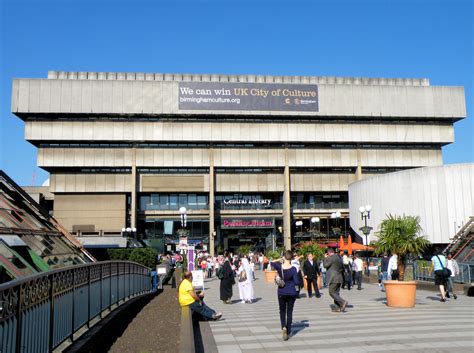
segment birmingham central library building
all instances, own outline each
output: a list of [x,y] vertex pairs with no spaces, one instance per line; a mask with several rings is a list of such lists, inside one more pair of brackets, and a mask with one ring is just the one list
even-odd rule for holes
[[[264,245],[272,235],[288,248],[301,240],[309,229],[331,236],[335,227],[349,233],[348,208],[348,184],[373,175],[417,167],[442,165],[441,147],[454,141],[453,123],[466,116],[464,87],[431,86],[428,79],[349,78],[290,76],[163,74],[99,72],[50,72],[46,79],[13,79],[12,111],[25,122],[25,138],[38,148],[38,165],[50,173],[49,192],[54,195],[54,216],[71,232],[80,237],[86,246],[110,246],[120,243],[123,228],[132,228],[131,234],[162,250],[176,242],[180,222],[179,207],[186,207],[189,238],[202,244],[212,252],[218,247],[233,249],[245,243]],[[330,218],[335,211],[341,212],[341,218]]]

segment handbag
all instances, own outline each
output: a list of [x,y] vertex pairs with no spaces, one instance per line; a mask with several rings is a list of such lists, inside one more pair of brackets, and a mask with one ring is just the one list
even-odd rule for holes
[[444,266],[444,265],[441,261],[438,255],[436,255],[436,256],[442,267],[442,274],[443,278],[447,279],[452,275],[451,270],[450,270]]
[[280,288],[286,287],[285,286],[285,282],[283,278],[283,268],[281,267],[282,276],[280,278],[279,274],[276,275],[274,281],[276,285]]

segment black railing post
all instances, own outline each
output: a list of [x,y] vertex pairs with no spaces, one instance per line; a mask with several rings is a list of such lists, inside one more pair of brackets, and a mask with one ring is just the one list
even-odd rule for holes
[[117,306],[119,302],[119,287],[120,283],[119,279],[120,267],[118,262],[117,265],[117,269],[116,273],[117,283],[116,300]]
[[19,285],[18,288],[18,295],[17,314],[16,312],[17,320],[17,328],[16,337],[15,352],[21,353],[22,328],[22,303],[23,299],[22,286],[24,285]]
[[91,269],[93,265],[89,266],[88,267],[88,314],[87,327],[90,328],[90,317],[91,309],[90,311],[91,299]]
[[52,352],[54,347],[54,309],[55,311],[54,304],[54,275],[50,275],[49,277],[50,283],[49,293],[50,307],[49,330],[49,352]]
[[101,320],[103,316],[102,314],[103,308],[103,293],[102,295],[103,287],[103,265],[101,264],[99,264],[100,272],[100,316]]
[[107,264],[109,265],[109,312],[111,311],[112,299],[112,287],[111,289],[112,283],[112,263]]
[[74,342],[74,340],[73,336],[75,331],[74,330],[75,312],[75,284],[75,271],[76,270],[72,269],[72,293],[72,316],[71,314],[72,322],[71,333],[69,338],[71,339],[71,342]]
[[128,272],[129,278],[129,282],[128,286],[129,284],[128,290],[129,292],[128,299],[132,298],[131,297],[131,291],[132,293],[131,284],[131,279],[132,275],[131,270],[131,263],[128,263]]

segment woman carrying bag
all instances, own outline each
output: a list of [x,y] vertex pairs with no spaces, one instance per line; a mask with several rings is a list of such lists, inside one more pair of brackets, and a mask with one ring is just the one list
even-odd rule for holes
[[291,328],[294,304],[296,300],[299,282],[297,270],[291,263],[294,254],[288,249],[285,253],[283,258],[279,261],[272,262],[272,266],[278,273],[279,280],[275,279],[278,286],[277,292],[278,296],[279,309],[283,340],[287,341],[291,333]]

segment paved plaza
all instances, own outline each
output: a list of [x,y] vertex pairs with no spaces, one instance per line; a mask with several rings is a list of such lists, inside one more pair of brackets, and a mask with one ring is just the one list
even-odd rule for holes
[[450,299],[445,303],[440,302],[437,292],[418,290],[415,309],[398,309],[390,308],[385,305],[385,295],[376,284],[364,284],[364,290],[341,290],[342,297],[350,302],[346,313],[331,313],[330,308],[331,300],[326,289],[322,289],[322,298],[306,298],[306,292],[302,292],[303,297],[295,302],[293,335],[288,342],[282,341],[276,292],[276,286],[272,283],[266,283],[262,271],[256,271],[257,279],[254,283],[256,302],[252,304],[241,304],[238,295],[238,285],[234,285],[234,295],[232,305],[226,305],[219,301],[219,280],[215,278],[206,281],[206,301],[212,308],[223,312],[223,320],[209,323],[219,353],[242,352],[360,352],[466,352],[474,350],[474,299],[460,294],[457,300]]

